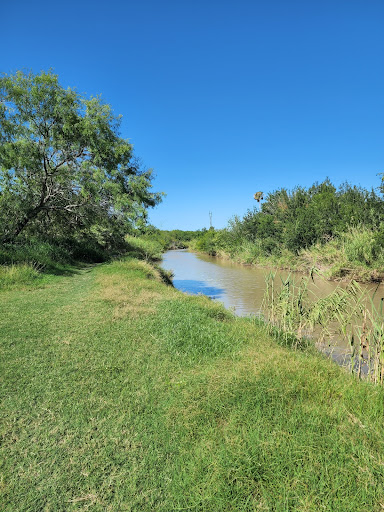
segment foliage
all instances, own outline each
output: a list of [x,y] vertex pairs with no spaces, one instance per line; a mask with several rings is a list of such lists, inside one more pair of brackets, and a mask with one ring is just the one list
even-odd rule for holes
[[70,263],[72,260],[71,253],[63,246],[55,245],[48,242],[44,242],[32,239],[28,243],[20,244],[3,244],[0,248],[0,265],[6,265],[24,263],[35,265],[39,268],[48,268],[53,266],[58,263]]
[[160,260],[162,256],[163,248],[161,244],[154,240],[147,239],[142,237],[136,237],[128,235],[125,238],[127,246],[127,250],[131,256],[140,259],[144,259],[150,261]]
[[[316,259],[323,264],[328,265],[327,258],[335,265],[333,276],[357,269],[360,275],[364,268],[380,268],[384,266],[384,204],[381,194],[345,183],[338,189],[327,179],[308,188],[298,187],[290,191],[283,188],[270,193],[266,197],[261,209],[257,208],[248,211],[242,219],[234,215],[225,229],[206,234],[193,244],[196,249],[212,254],[225,253],[235,260],[247,263],[277,264],[282,267],[299,269],[307,266],[307,261]],[[340,270],[336,270],[337,264]]]
[[11,288],[15,286],[28,285],[38,280],[41,276],[38,270],[35,266],[28,264],[18,265],[0,266],[0,290]]
[[351,227],[345,231],[334,237],[324,244],[319,242],[307,249],[301,251],[296,259],[299,269],[306,270],[316,267],[322,269],[330,278],[342,278],[347,275],[349,278],[365,282],[375,281],[379,280],[384,266],[384,245],[382,241],[382,228],[375,230],[362,226],[356,227]]
[[146,238],[158,242],[163,248],[163,250],[174,249],[183,249],[187,248],[192,240],[200,238],[206,231],[206,229],[194,231],[182,230],[177,229],[175,230],[161,230],[151,225],[147,225],[144,229],[138,230],[138,233],[142,239]]
[[343,243],[346,257],[348,261],[362,263],[368,266],[370,266],[380,258],[382,263],[384,263],[384,248],[376,233],[363,227],[357,227],[355,228],[351,228],[340,236],[341,242]]
[[217,239],[217,235],[214,229],[211,229],[204,232],[198,239],[194,247],[199,251],[207,252],[208,254],[215,255],[217,250],[217,245],[216,243]]
[[4,242],[13,242],[21,233],[55,240],[59,237],[70,237],[80,240],[94,240],[101,246],[107,247],[122,239],[127,230],[145,221],[147,208],[155,206],[161,199],[161,194],[151,192],[152,170],[142,170],[140,162],[134,157],[131,144],[119,136],[120,117],[114,115],[110,106],[102,102],[100,98],[87,98],[70,88],[66,89],[61,86],[56,75],[50,71],[39,74],[19,72],[13,75],[3,75],[0,79],[0,224]]

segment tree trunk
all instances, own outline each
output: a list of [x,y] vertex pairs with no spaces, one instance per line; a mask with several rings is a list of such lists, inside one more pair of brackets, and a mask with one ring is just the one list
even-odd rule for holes
[[12,243],[26,227],[30,221],[37,217],[37,216],[43,208],[40,204],[38,206],[28,212],[27,213],[21,221],[19,221],[12,235],[8,235],[3,239],[3,243]]

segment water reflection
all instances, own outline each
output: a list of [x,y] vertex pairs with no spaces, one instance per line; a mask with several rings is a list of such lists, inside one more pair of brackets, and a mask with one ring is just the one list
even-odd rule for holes
[[213,286],[209,286],[206,282],[196,280],[188,279],[173,279],[173,283],[176,288],[180,290],[189,294],[195,295],[202,294],[207,296],[213,299],[220,299],[224,295],[225,291],[224,289]]
[[242,316],[252,314],[259,314],[264,292],[266,270],[251,268],[242,266],[203,255],[199,255],[182,250],[180,251],[169,251],[164,255],[162,266],[167,270],[172,270],[174,274],[173,282],[175,287],[185,292],[193,294],[202,293],[223,303],[225,307],[234,309],[236,314]]
[[[165,253],[162,264],[163,268],[174,271],[174,285],[183,291],[194,294],[202,293],[219,300],[228,308],[235,308],[236,314],[240,316],[260,313],[265,289],[265,278],[270,270],[254,267],[246,266],[205,255],[190,253],[184,250],[176,250]],[[346,284],[327,281],[317,277],[314,282],[310,281],[308,288],[315,298],[328,296],[338,286],[346,286]],[[374,302],[377,307],[384,294],[384,286],[371,285],[361,285],[373,293],[376,291],[374,298]],[[286,271],[279,271],[277,279],[284,279],[290,274]],[[294,278],[297,282],[303,275],[299,273],[294,273]]]

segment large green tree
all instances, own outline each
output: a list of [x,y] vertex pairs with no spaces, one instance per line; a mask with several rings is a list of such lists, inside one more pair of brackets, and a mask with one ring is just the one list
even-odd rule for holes
[[151,192],[152,171],[141,168],[134,156],[131,144],[119,135],[120,118],[114,115],[110,106],[97,97],[88,99],[74,90],[60,86],[58,78],[52,71],[36,74],[29,72],[18,72],[12,75],[3,75],[0,79],[0,219],[3,241],[13,241],[24,230],[40,224],[52,229],[52,224],[82,229],[97,223],[106,227],[109,223],[134,225],[146,218],[147,208],[155,206],[161,199],[162,194]]

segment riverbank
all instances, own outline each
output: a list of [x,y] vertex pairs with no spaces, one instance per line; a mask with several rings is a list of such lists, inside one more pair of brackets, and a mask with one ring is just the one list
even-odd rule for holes
[[255,320],[236,317],[216,303],[204,297],[189,297],[164,284],[157,269],[145,261],[127,260],[77,269],[64,276],[52,276],[37,286],[21,286],[0,293],[2,314],[1,423],[2,442],[0,502],[3,511],[29,510],[156,511],[184,510],[227,511],[266,510],[310,510],[367,511],[380,510],[384,503],[384,454],[383,389],[360,382],[314,351],[294,351],[278,345]]
[[260,206],[247,211],[243,218],[235,215],[228,221],[227,227],[215,230],[212,226],[203,233],[197,233],[191,243],[194,249],[212,254],[225,254],[235,261],[250,264],[260,264],[282,269],[305,271],[311,270],[315,266],[321,270],[328,279],[339,280],[357,280],[361,282],[381,281],[384,274],[384,214],[382,192],[382,185],[376,189],[367,190],[345,183],[337,189],[327,178],[321,183],[315,183],[308,188],[298,186],[291,190],[282,188],[266,194],[265,199],[260,191],[255,197]]
[[192,243],[190,250],[202,254],[207,254],[212,255],[220,259],[234,262],[246,266],[292,272],[300,272],[309,275],[315,268],[326,280],[338,282],[348,282],[353,280],[362,283],[380,283],[384,281],[384,268],[381,264],[376,267],[369,266],[363,263],[351,260],[346,257],[344,251],[335,244],[325,247],[318,244],[307,250],[303,250],[296,255],[288,251],[284,251],[278,255],[271,255],[267,256],[256,254],[250,243],[240,247],[235,251],[226,251],[222,249],[213,249],[206,251],[202,251],[198,249]]

